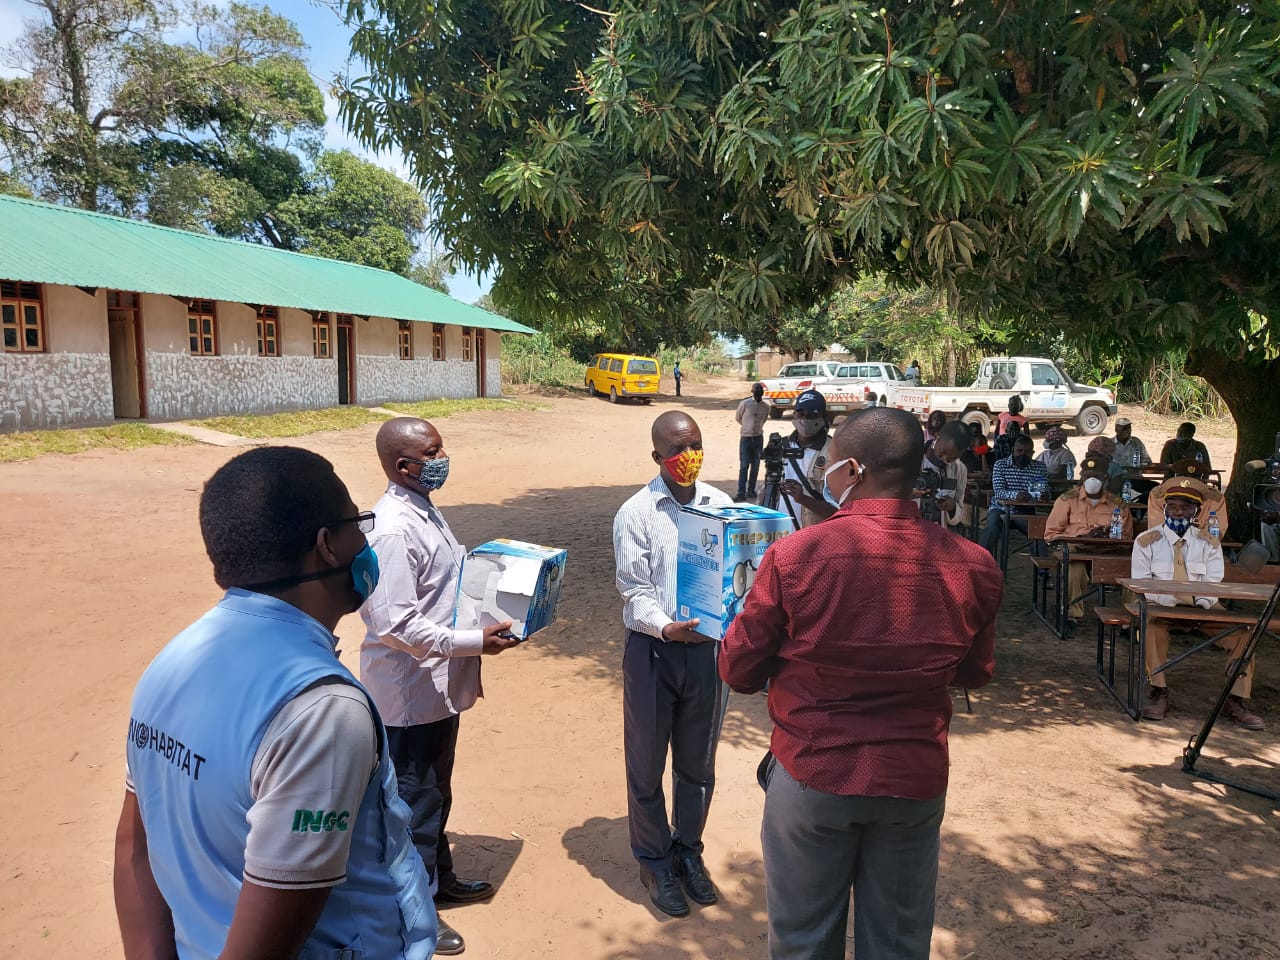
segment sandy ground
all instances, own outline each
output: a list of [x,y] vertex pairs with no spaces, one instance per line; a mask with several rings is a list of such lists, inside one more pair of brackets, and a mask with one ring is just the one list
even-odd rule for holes
[[[707,837],[707,862],[723,893],[721,904],[672,922],[650,908],[627,847],[621,742],[620,629],[609,536],[615,508],[653,474],[646,433],[655,413],[676,406],[670,397],[652,407],[618,406],[568,395],[546,401],[548,409],[463,415],[440,423],[455,467],[438,499],[463,543],[502,535],[566,546],[571,560],[558,623],[530,643],[484,663],[486,698],[463,718],[453,817],[460,871],[500,885],[493,902],[451,910],[448,918],[468,939],[467,955],[479,958],[763,958],[767,952],[759,832],[762,798],[753,774],[768,737],[764,698],[734,696],[719,755],[719,782]],[[1221,655],[1204,653],[1174,675],[1175,707],[1163,725],[1130,723],[1092,678],[1092,637],[1059,642],[1027,614],[1028,568],[1014,560],[1000,634],[998,677],[953,723],[953,773],[944,828],[934,958],[1280,958],[1280,814],[1272,803],[1185,777],[1177,768],[1180,750],[1207,710]],[[169,637],[209,607],[218,596],[199,542],[195,503],[203,480],[235,450],[192,447],[89,453],[0,466],[0,610],[8,692],[0,706],[0,941],[13,958],[103,958],[120,956],[111,895],[112,836],[120,802],[129,696],[141,669]],[[1210,741],[1208,759],[1280,787],[1280,650],[1264,649],[1254,696],[1270,727],[1260,736],[1224,730]],[[733,492],[737,441],[731,412],[743,383],[692,383],[683,404],[702,424],[708,452],[704,477]],[[301,443],[332,458],[361,506],[371,506],[382,488],[369,428],[306,437]],[[1157,449],[1173,423],[1139,414],[1136,432]],[[340,629],[346,661],[355,668],[360,622],[349,618]],[[1230,437],[1208,437],[1215,460],[1230,454]]]

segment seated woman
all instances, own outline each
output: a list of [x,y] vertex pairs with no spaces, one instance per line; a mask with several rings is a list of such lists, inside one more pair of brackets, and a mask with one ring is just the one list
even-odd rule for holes
[[1015,395],[1009,398],[1007,412],[1000,413],[997,419],[996,431],[998,437],[1005,436],[1009,423],[1016,422],[1022,431],[1026,432],[1028,422],[1026,417],[1021,414],[1024,407],[1021,396]]
[[1045,450],[1036,458],[1046,466],[1050,480],[1073,480],[1076,466],[1075,454],[1067,446],[1067,432],[1061,427],[1054,427],[1046,431],[1044,442]]

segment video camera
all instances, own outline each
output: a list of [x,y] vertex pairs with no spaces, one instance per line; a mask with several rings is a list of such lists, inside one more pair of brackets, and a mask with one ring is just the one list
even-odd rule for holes
[[1280,433],[1276,434],[1276,448],[1269,458],[1247,461],[1246,468],[1263,473],[1263,479],[1255,485],[1251,505],[1255,511],[1266,516],[1280,515]]
[[794,464],[804,457],[804,451],[798,444],[783,438],[781,434],[774,432],[770,436],[762,451],[761,458],[766,468],[766,478],[771,475],[781,478],[784,460],[791,460]]

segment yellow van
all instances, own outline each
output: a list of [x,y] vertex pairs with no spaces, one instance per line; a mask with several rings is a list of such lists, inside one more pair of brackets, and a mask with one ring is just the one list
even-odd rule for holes
[[637,398],[647,405],[658,392],[660,373],[659,363],[655,358],[625,354],[600,354],[592,357],[586,371],[585,384],[590,396],[607,395],[611,403],[616,403],[623,398]]

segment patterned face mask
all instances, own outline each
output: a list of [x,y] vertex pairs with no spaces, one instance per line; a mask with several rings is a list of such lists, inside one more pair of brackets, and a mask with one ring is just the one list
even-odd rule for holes
[[678,454],[663,460],[662,464],[678,485],[685,487],[692,486],[696,481],[699,475],[703,464],[704,454],[703,450],[687,449]]
[[1191,519],[1187,518],[1176,518],[1167,516],[1165,522],[1166,526],[1179,537],[1184,536],[1188,530],[1191,524]]
[[449,457],[445,457],[425,461],[408,458],[404,458],[409,462],[422,465],[418,477],[414,478],[428,493],[440,489],[444,484],[449,474],[450,462]]

